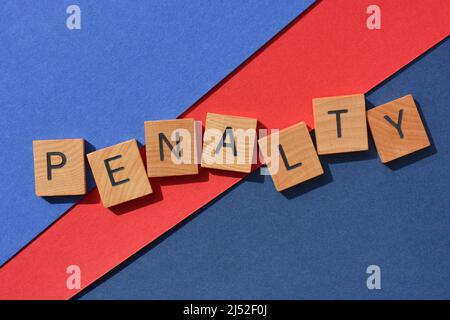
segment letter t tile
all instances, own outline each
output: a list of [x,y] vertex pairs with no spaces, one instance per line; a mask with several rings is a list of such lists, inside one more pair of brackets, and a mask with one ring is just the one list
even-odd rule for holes
[[313,99],[313,105],[315,128],[315,133],[318,153],[319,155],[330,154],[368,150],[368,140],[366,116],[365,103],[365,98],[363,94],[357,94],[354,95],[319,98]]

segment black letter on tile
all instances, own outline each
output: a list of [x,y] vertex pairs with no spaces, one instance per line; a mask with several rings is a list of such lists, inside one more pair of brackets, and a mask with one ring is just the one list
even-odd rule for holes
[[180,140],[179,132],[176,132],[176,141],[175,148],[167,138],[164,133],[159,133],[159,145],[160,161],[164,161],[163,141],[167,146],[168,146],[171,152],[175,155],[178,160],[180,160],[181,156],[180,144],[181,138]]
[[[235,141],[232,127],[226,127],[225,132],[224,130],[223,135],[216,149],[216,154],[218,154],[219,153],[221,148],[224,147],[230,147],[232,148],[234,157],[237,157],[237,150],[235,145]],[[230,142],[228,143],[225,142],[227,136],[229,136]]]
[[397,123],[392,120],[388,115],[385,115],[384,118],[393,126],[397,129],[400,139],[404,139],[404,135],[401,127],[402,123],[403,113],[403,109],[400,109],[398,118]]
[[[48,180],[52,180],[52,169],[56,169],[64,167],[67,161],[66,155],[61,152],[47,152],[46,156],[47,162],[47,178]],[[56,165],[52,165],[51,162],[51,157],[54,156],[58,156],[61,158],[61,162],[60,163]]]
[[105,159],[104,162],[110,181],[112,186],[115,186],[126,183],[130,181],[128,178],[123,180],[117,181],[114,178],[113,174],[116,172],[118,172],[124,170],[124,167],[120,167],[115,169],[112,169],[110,165],[110,162],[121,158],[122,156],[123,155],[118,155],[113,157]]
[[285,166],[288,171],[296,168],[302,165],[302,163],[301,162],[291,165],[289,163],[283,148],[281,144],[279,144],[279,151],[282,158],[283,162]]
[[340,138],[342,137],[341,122],[341,113],[347,113],[348,111],[348,109],[339,109],[341,110],[336,110],[328,111],[328,114],[335,114],[336,116],[337,133],[337,137]]

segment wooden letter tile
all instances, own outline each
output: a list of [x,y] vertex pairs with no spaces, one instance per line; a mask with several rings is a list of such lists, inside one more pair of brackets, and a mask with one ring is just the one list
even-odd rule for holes
[[34,164],[35,172],[35,191],[37,196],[55,196],[82,195],[86,193],[85,163],[84,144],[84,139],[65,139],[63,140],[37,140],[33,141]]
[[313,103],[316,141],[319,155],[368,150],[368,141],[365,104],[365,99],[363,94],[333,97],[319,98],[313,99]]
[[256,158],[256,134],[257,120],[250,118],[209,113],[207,115],[203,146],[202,161],[201,166],[203,167],[249,173],[251,170],[251,166]]
[[147,167],[148,177],[160,177],[198,174],[197,149],[197,141],[196,122],[192,119],[180,119],[176,120],[150,121],[145,122],[146,149]]
[[153,193],[152,191],[136,141],[134,139],[90,153],[87,156],[91,168],[104,206],[109,207],[131,200]]
[[376,147],[382,162],[385,163],[430,146],[430,142],[416,106],[412,95],[408,95],[374,108],[368,111],[368,120],[370,129],[375,142]]
[[278,191],[282,191],[310,179],[323,174],[323,170],[306,125],[303,121],[299,123],[263,138],[258,141],[262,156],[269,170],[275,186]]

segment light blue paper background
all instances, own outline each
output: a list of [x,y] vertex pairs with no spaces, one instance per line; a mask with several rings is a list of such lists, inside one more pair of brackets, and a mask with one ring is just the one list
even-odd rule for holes
[[[314,0],[286,0],[210,1],[200,0],[180,1],[132,0],[26,1],[4,0],[0,6],[0,106],[1,110],[0,139],[1,180],[0,191],[0,264],[4,263],[75,203],[80,197],[45,199],[35,197],[34,190],[32,139],[84,138],[89,142],[88,151],[104,147],[133,138],[143,141],[143,124],[145,120],[174,118],[196,101],[310,5]],[[81,7],[81,30],[67,30],[66,25],[66,9],[71,3]],[[89,176],[89,187],[94,184]]]

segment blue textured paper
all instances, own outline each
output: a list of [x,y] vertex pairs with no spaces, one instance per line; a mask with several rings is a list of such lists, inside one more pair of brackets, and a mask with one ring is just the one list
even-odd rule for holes
[[[133,138],[143,141],[143,124],[145,120],[174,118],[190,106],[311,4],[314,0],[188,1],[165,0],[113,1],[17,1],[2,1],[0,8],[0,102],[2,118],[0,129],[1,170],[0,199],[0,266],[75,203],[80,197],[41,199],[34,195],[32,139],[86,138],[90,151]],[[68,30],[66,26],[66,7],[76,3],[81,9],[81,30]],[[89,177],[89,187],[94,184]]]
[[[254,174],[203,210],[122,265],[85,293],[82,298],[161,299],[319,299],[339,298],[378,299],[382,298],[395,299],[412,298],[417,299],[450,298],[450,249],[449,186],[450,176],[449,75],[450,40],[443,43],[367,95],[367,100],[374,105],[379,105],[412,92],[419,105],[433,144],[430,148],[396,161],[387,167],[380,162],[371,139],[369,152],[321,157],[326,172],[324,176],[298,186],[283,195],[276,191],[270,178]],[[381,290],[368,290],[366,268],[373,263],[381,268]]]

